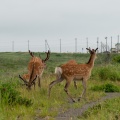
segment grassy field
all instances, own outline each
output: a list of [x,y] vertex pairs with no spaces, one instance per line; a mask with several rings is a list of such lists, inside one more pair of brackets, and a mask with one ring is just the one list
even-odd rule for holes
[[[70,103],[68,98],[64,90],[65,81],[53,87],[51,92],[51,96],[52,97],[48,98],[48,86],[51,81],[55,80],[54,72],[54,68],[57,66],[67,62],[68,60],[73,59],[80,63],[86,63],[89,59],[90,54],[70,53],[51,53],[50,59],[47,62],[47,67],[44,72],[42,79],[41,86],[43,87],[39,88],[36,84],[36,88],[34,91],[33,86],[31,91],[28,91],[24,85],[22,85],[23,83],[18,77],[19,74],[27,73],[27,66],[29,61],[31,57],[30,57],[29,53],[25,53],[19,52],[15,53],[6,53],[0,53],[0,120],[25,120],[29,119],[30,120],[34,120],[38,118],[43,118],[48,117],[52,120],[54,120],[54,117],[70,108],[78,108],[89,102],[97,100],[103,96],[105,96],[105,92],[120,92],[120,75],[119,73],[120,69],[119,58],[120,58],[118,54],[113,54],[109,55],[103,54],[97,54],[98,57],[95,62],[95,66],[92,72],[91,78],[87,81],[87,94],[86,92],[87,99],[85,100],[83,99],[79,102],[72,104]],[[76,119],[100,120],[104,120],[108,119],[110,120],[114,120],[120,119],[120,97],[115,99],[106,101],[97,106],[93,108],[88,110],[80,119],[79,117]],[[69,90],[72,95],[76,100],[82,92],[82,86],[81,82],[77,82],[78,87],[77,91],[74,87],[72,82]],[[40,53],[41,59],[46,57],[44,53]],[[36,56],[39,56],[39,53],[35,53]]]

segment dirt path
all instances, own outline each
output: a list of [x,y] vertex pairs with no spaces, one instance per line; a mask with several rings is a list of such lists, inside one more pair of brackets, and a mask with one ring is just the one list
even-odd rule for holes
[[83,113],[89,109],[87,108],[91,108],[96,105],[103,101],[107,100],[108,99],[117,98],[115,97],[120,97],[120,93],[106,93],[106,95],[107,96],[103,97],[97,101],[95,102],[91,102],[86,104],[80,108],[72,109],[72,108],[68,110],[64,113],[59,114],[55,119],[56,120],[76,120],[76,117],[79,116],[79,117],[82,116]]
[[[80,108],[73,109],[73,108],[67,110],[66,112],[58,114],[59,115],[55,118],[53,119],[58,120],[76,120],[79,115],[79,117],[82,116],[83,113],[89,109],[87,108],[91,108],[96,105],[99,104],[99,103],[104,101],[110,99],[118,97],[120,97],[120,93],[106,93],[106,96],[103,97],[97,101],[88,103],[84,105]],[[42,119],[38,118],[34,120],[48,120],[52,119],[52,118],[48,116],[45,118]]]

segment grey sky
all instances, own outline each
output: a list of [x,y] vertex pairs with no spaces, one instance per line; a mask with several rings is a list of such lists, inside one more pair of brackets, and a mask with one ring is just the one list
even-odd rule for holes
[[113,36],[113,42],[112,46],[114,47],[117,42],[117,37],[120,33],[120,0],[0,0],[0,52],[5,51],[12,51],[12,41],[14,41],[14,51],[27,51],[28,39],[30,42],[30,49],[33,51],[45,51],[45,42],[46,38],[52,52],[59,52],[59,41],[61,38],[62,44],[62,52],[67,52],[65,51],[74,52],[75,50],[75,38],[77,38],[77,51],[81,52],[82,48],[86,49],[86,37],[88,37],[88,46],[92,48],[96,48],[97,44],[97,37],[99,37],[99,46],[100,48],[101,42],[106,43],[105,37],[108,36],[108,43],[111,48],[111,42],[110,37]]

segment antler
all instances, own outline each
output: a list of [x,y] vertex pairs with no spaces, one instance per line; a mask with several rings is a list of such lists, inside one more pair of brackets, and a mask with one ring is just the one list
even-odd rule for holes
[[29,50],[30,55],[33,57],[34,57],[33,53]]
[[97,48],[94,50],[97,51],[99,49]]
[[94,50],[96,52],[98,48],[94,49],[96,50],[92,49],[92,51],[90,47],[85,49],[89,50],[89,52],[92,52]]
[[34,84],[37,77],[37,75],[36,75],[31,84]]
[[50,58],[50,51],[48,49],[48,52],[44,52],[48,55],[47,56],[44,60],[41,60],[45,62]]
[[25,85],[27,85],[29,83],[25,80],[19,75],[19,78],[24,81]]
[[90,47],[85,49],[87,49],[87,50],[91,51],[91,48]]

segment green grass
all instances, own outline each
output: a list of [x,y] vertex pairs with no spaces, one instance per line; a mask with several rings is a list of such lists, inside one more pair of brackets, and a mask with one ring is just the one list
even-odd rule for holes
[[[0,85],[5,84],[13,83],[15,87],[14,89],[19,92],[21,97],[32,101],[33,104],[29,106],[24,105],[16,104],[12,106],[8,104],[1,104],[1,100],[0,103],[0,120],[7,120],[7,119],[11,120],[18,119],[23,120],[30,119],[28,120],[33,120],[37,118],[43,118],[49,116],[51,117],[51,119],[55,117],[58,113],[63,112],[70,108],[78,108],[89,102],[98,100],[100,98],[105,95],[104,91],[95,91],[90,88],[95,87],[95,85],[103,85],[109,83],[114,85],[118,87],[120,86],[119,80],[119,76],[111,79],[110,75],[109,74],[106,80],[105,76],[103,79],[99,76],[104,73],[101,73],[101,71],[108,72],[106,71],[112,68],[111,72],[113,69],[114,71],[115,77],[117,72],[117,75],[119,70],[120,72],[120,66],[117,62],[113,64],[112,59],[115,55],[111,55],[111,62],[110,60],[108,64],[106,61],[106,55],[102,54],[103,55],[99,54],[98,57],[95,62],[95,66],[92,72],[92,76],[91,77],[88,81],[87,86],[86,100],[83,99],[79,102],[74,103],[76,104],[71,104],[69,101],[68,97],[64,91],[65,81],[61,83],[54,86],[51,91],[51,96],[52,97],[48,98],[48,89],[49,83],[55,79],[54,73],[54,69],[55,67],[67,62],[67,61],[71,59],[75,59],[78,63],[86,63],[89,59],[89,54],[81,54],[77,53],[75,54],[65,53],[59,54],[61,53],[52,53],[49,60],[47,62],[47,67],[44,72],[41,85],[43,87],[39,88],[36,83],[36,89],[32,88],[31,92],[26,90],[26,86],[22,86],[22,82],[18,77],[19,73],[21,76],[23,73],[27,73],[27,67],[30,57],[29,53],[25,53],[19,52],[15,53],[11,53],[7,52],[9,53],[0,53]],[[69,88],[69,91],[74,98],[76,99],[79,97],[82,92],[83,88],[81,82],[77,82],[78,87],[77,91],[74,87],[73,82],[72,82]],[[47,56],[43,53],[40,53],[41,58],[45,58]],[[103,113],[107,111],[108,108],[104,108],[102,115],[105,117]],[[91,114],[91,112],[90,111],[89,116],[90,117],[95,117],[95,114]],[[39,53],[35,53],[36,56],[39,56]],[[0,92],[0,99],[1,97],[1,90]],[[118,104],[117,102],[114,104]],[[110,73],[113,74],[113,72]],[[110,104],[109,101],[108,104]],[[109,112],[108,115],[109,117]]]
[[97,105],[92,108],[91,108],[83,114],[83,116],[79,118],[78,116],[78,119],[83,120],[119,120],[120,118],[120,109],[119,102],[120,104],[120,99],[119,97],[114,99],[108,100]]

